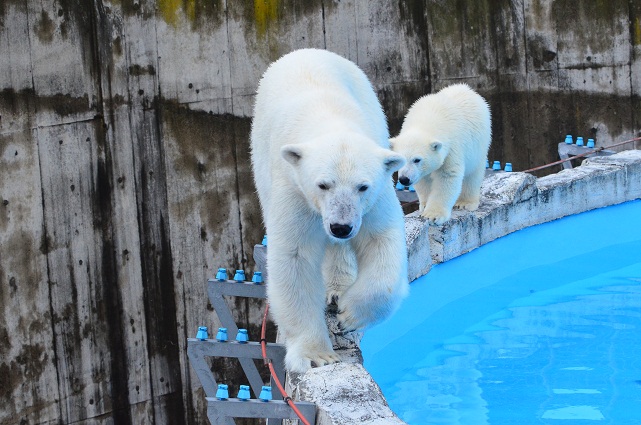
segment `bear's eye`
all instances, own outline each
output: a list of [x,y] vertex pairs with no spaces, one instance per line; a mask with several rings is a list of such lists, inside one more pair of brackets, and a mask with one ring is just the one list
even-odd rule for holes
[[328,184],[321,183],[319,185],[318,183],[318,188],[324,191],[329,189],[330,188],[326,185]]
[[413,161],[413,163],[417,164],[421,162],[421,159],[419,158],[414,158]]
[[367,185],[361,185],[360,187],[359,185],[358,191],[360,192],[364,192],[368,190],[369,186]]

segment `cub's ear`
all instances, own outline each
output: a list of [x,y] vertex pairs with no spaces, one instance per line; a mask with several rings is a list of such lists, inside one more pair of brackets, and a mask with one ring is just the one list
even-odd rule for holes
[[286,161],[295,166],[298,164],[302,157],[302,146],[294,144],[282,146],[280,151],[282,156]]
[[401,168],[406,164],[405,158],[401,155],[391,151],[387,151],[388,152],[384,157],[384,165],[386,172],[391,173],[397,171]]
[[442,142],[436,141],[435,141],[430,144],[430,146],[431,150],[436,152],[440,150],[442,147]]

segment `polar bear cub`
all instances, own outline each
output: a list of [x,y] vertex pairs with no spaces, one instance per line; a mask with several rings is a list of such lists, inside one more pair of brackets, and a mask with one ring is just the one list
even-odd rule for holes
[[395,309],[408,289],[403,213],[393,187],[392,174],[405,164],[405,158],[389,149],[389,134],[384,114],[371,85],[362,71],[350,61],[324,50],[304,49],[289,53],[270,65],[260,81],[257,93],[251,132],[252,168],[269,240],[267,259],[268,276],[267,293],[273,318],[285,340],[287,370],[304,373],[313,364],[320,366],[339,360],[331,345],[324,315],[328,299],[337,295],[338,317],[344,330],[361,329],[386,317]]
[[419,199],[419,212],[432,224],[441,225],[450,218],[453,206],[470,211],[478,209],[480,197],[480,187],[484,177],[486,161],[491,139],[491,117],[489,107],[486,100],[465,84],[456,84],[446,87],[437,93],[424,96],[413,104],[406,115],[399,135],[391,140],[393,150],[403,155],[408,162],[398,171],[399,181],[405,186],[414,185]]

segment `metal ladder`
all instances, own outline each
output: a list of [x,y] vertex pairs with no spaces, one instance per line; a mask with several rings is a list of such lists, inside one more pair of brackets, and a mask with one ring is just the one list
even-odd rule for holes
[[[266,402],[258,398],[246,399],[217,397],[218,384],[215,379],[214,374],[207,362],[205,357],[223,357],[238,358],[251,388],[257,397],[263,389],[264,384],[253,359],[262,359],[262,355],[260,342],[219,341],[214,338],[198,338],[188,338],[187,354],[205,392],[207,404],[207,417],[212,425],[234,425],[234,418],[267,418],[268,425],[282,424],[282,419],[297,419],[296,415],[283,399],[278,390],[272,392],[272,400]],[[207,284],[208,297],[222,324],[226,328],[229,335],[237,335],[239,330],[227,303],[223,296],[266,298],[266,284],[224,279],[208,279]],[[284,366],[285,348],[283,344],[267,343],[266,348],[267,357],[271,360],[279,380],[285,383],[285,371]],[[296,405],[308,421],[314,425],[316,408],[313,403],[298,401]],[[254,245],[254,256],[258,269],[263,269],[266,252],[266,245]]]

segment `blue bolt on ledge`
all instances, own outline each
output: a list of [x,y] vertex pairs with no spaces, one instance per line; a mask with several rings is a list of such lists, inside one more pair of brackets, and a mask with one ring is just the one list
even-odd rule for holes
[[234,276],[234,280],[237,282],[241,282],[245,281],[245,275],[244,270],[236,270],[236,272]]
[[239,329],[236,337],[236,341],[240,343],[247,343],[249,339],[248,337],[248,333],[246,329]]
[[218,384],[217,392],[216,393],[215,397],[219,399],[220,400],[226,400],[229,398],[228,385],[224,384]]
[[565,143],[569,145],[574,144],[572,135],[568,135],[570,134],[566,135],[565,139]]
[[501,170],[501,166],[500,161],[494,161],[493,164],[492,168],[494,171],[498,171]]
[[512,172],[512,164],[508,162],[505,165],[504,171],[507,172]]
[[221,328],[223,327],[219,328],[216,336],[216,340],[220,342],[226,342],[228,339],[227,328]]
[[576,141],[576,145],[579,146],[584,146],[584,144],[583,137],[579,137],[581,136],[577,137]]
[[219,268],[216,274],[216,280],[220,281],[224,281],[227,280],[227,272],[225,268]]
[[267,402],[272,400],[272,390],[270,386],[262,386],[261,393],[260,391],[259,399],[265,402]]
[[593,148],[595,147],[595,143],[594,139],[590,138],[589,138],[587,142],[587,147],[589,148]]
[[197,333],[196,338],[202,341],[207,340],[208,338],[208,329],[206,326],[202,326],[198,328],[198,332]]
[[257,271],[253,273],[252,282],[256,284],[262,284],[263,282],[262,272]]
[[267,235],[264,235],[263,239],[261,243],[263,246],[267,246]]
[[248,385],[240,385],[237,397],[239,400],[246,401],[250,399],[251,398],[250,393],[250,389]]

